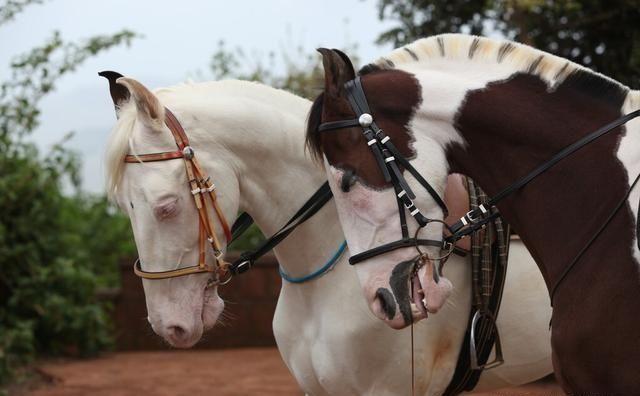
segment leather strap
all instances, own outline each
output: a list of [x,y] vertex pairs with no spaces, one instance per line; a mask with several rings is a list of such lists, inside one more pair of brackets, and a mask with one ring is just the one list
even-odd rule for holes
[[318,129],[319,132],[335,130],[350,127],[360,126],[359,121],[356,117],[354,119],[329,122],[324,123],[319,126]]
[[[576,255],[567,267],[563,271],[563,272],[550,290],[550,294],[551,306],[553,306],[554,301],[554,297],[560,285],[569,273],[579,261],[581,257],[608,225],[614,217],[624,205],[632,191],[640,179],[640,174],[634,180],[625,194],[602,224],[600,226],[596,233],[588,240],[580,251]],[[640,240],[638,240],[638,245],[640,249]],[[640,221],[640,211],[638,214]],[[638,234],[636,234],[636,239],[638,239]]]
[[[227,272],[228,264],[222,259],[223,247],[218,239],[215,227],[208,212],[207,197],[217,217],[227,241],[231,241],[232,237],[227,221],[217,202],[214,185],[198,163],[193,150],[189,145],[189,140],[183,128],[175,116],[169,109],[165,107],[165,123],[173,136],[178,150],[166,152],[135,155],[126,155],[124,159],[125,163],[140,163],[170,160],[183,158],[188,182],[199,217],[199,246],[198,265],[173,270],[154,272],[143,270],[139,258],[134,265],[134,271],[138,276],[148,279],[163,279],[205,272],[216,273],[216,279]],[[213,266],[206,263],[206,244],[207,240],[213,250],[216,262]]]
[[182,151],[176,151],[172,152],[167,152],[155,153],[136,155],[129,155],[125,156],[125,163],[136,163],[151,162],[162,161],[181,158],[184,156]]
[[306,221],[322,209],[333,196],[328,183],[326,181],[305,203],[290,219],[286,224],[282,226],[279,230],[253,250],[247,251],[241,254],[239,258],[229,265],[229,271],[234,275],[238,275],[251,269],[256,261],[279,244],[292,232],[300,225]]
[[[451,227],[452,235],[450,240],[456,240],[481,228],[482,224],[476,224],[489,207],[494,206],[503,199],[520,189],[565,158],[592,142],[621,126],[640,115],[640,109],[623,116],[602,127],[571,144],[537,167],[528,174],[502,190],[492,198],[485,204],[476,209],[469,212]],[[471,230],[464,233],[460,231],[466,227]]]
[[[482,233],[475,233],[472,237],[471,271],[472,287],[472,308],[469,316],[467,328],[456,366],[454,374],[446,390],[443,395],[450,396],[473,390],[478,381],[483,370],[492,368],[504,362],[498,329],[496,324],[505,283],[507,270],[510,236],[509,226],[504,224],[500,218],[496,218]],[[484,193],[471,179],[467,178],[470,208],[475,209],[480,203],[485,203],[488,199]],[[488,362],[489,357],[495,345],[495,358],[492,362]],[[490,211],[498,211],[493,206]]]
[[[134,273],[138,276],[142,278],[149,279],[164,279],[184,276],[202,272],[199,266],[192,266],[173,270],[153,272],[150,272],[142,270],[139,257],[134,264]],[[208,271],[203,272],[215,272],[215,267],[210,267]]]
[[362,84],[360,76],[344,84],[348,101],[357,118],[321,123],[318,128],[318,132],[337,130],[349,127],[360,126],[363,130],[363,134],[385,180],[393,185],[397,198],[400,222],[403,239],[374,248],[351,257],[349,262],[353,265],[367,259],[399,248],[420,245],[443,246],[444,241],[432,241],[413,238],[409,238],[405,210],[409,212],[422,229],[431,221],[422,214],[412,201],[416,197],[403,175],[399,165],[412,174],[419,184],[423,186],[441,208],[445,216],[449,213],[446,205],[432,186],[420,174],[400,152],[374,120]]
[[249,229],[254,222],[253,218],[247,213],[243,212],[238,217],[233,224],[231,230],[232,237],[228,244],[229,246],[234,242]]
[[[442,241],[426,239],[404,238],[399,240],[378,246],[350,257],[349,264],[354,265],[371,258],[388,252],[402,248],[420,246],[428,246],[445,248]],[[453,252],[461,256],[466,256],[467,252],[461,248],[454,247]]]

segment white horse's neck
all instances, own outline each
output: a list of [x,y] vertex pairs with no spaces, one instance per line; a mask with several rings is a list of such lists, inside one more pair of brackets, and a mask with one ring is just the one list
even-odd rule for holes
[[[193,88],[202,93],[189,96],[200,102],[189,107],[189,112],[193,117],[181,119],[187,131],[194,131],[192,142],[194,146],[202,144],[213,158],[223,156],[235,171],[239,188],[239,210],[250,214],[265,235],[270,236],[286,223],[290,218],[325,181],[326,177],[321,167],[313,162],[304,148],[304,129],[310,102],[287,92],[253,83],[237,81],[224,81],[215,83],[196,84]],[[327,258],[327,252],[336,251],[343,239],[333,202],[329,202],[320,213],[301,226],[275,249],[276,256],[287,273],[295,277],[306,274],[321,266]],[[215,168],[211,167],[212,177],[217,178],[223,175],[216,175]],[[225,193],[221,188],[218,194],[223,198]],[[205,159],[204,166],[208,167]]]

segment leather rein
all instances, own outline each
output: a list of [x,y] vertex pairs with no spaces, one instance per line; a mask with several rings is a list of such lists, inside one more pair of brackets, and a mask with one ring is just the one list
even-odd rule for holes
[[[428,192],[442,209],[445,217],[448,211],[443,201],[434,189],[396,148],[389,138],[375,123],[366,99],[360,76],[345,83],[346,96],[357,118],[321,123],[318,128],[318,132],[331,131],[360,126],[368,145],[386,181],[392,183],[397,197],[403,239],[376,247],[350,257],[350,263],[355,264],[370,258],[402,247],[423,245],[440,246],[450,252],[454,243],[463,237],[468,236],[483,228],[500,216],[499,212],[490,209],[500,201],[522,188],[541,174],[581,148],[623,125],[640,115],[640,109],[626,114],[569,145],[526,175],[502,190],[487,202],[468,212],[451,226],[444,224],[450,233],[443,241],[423,240],[408,237],[406,231],[405,207],[418,223],[420,228],[425,227],[428,223],[441,220],[429,219],[422,215],[412,201],[415,197],[403,176],[396,163],[402,165]],[[598,236],[623,205],[633,188],[640,179],[639,174],[631,184],[626,194],[596,233],[578,253],[550,291],[552,304],[554,294],[560,284],[582,255]],[[640,238],[637,245],[640,249]]]
[[[216,186],[206,174],[195,157],[195,153],[183,128],[173,113],[165,106],[165,123],[173,135],[178,150],[173,151],[125,156],[124,162],[134,164],[182,159],[184,160],[188,183],[199,217],[199,260],[197,265],[170,270],[153,272],[143,270],[140,258],[134,264],[134,274],[145,279],[166,279],[200,273],[213,273],[214,277],[210,281],[210,285],[227,283],[233,276],[241,274],[251,269],[257,260],[279,244],[300,225],[316,214],[333,196],[326,181],[290,219],[283,227],[259,245],[253,250],[242,253],[238,259],[232,262],[226,262],[223,258],[223,247],[216,235],[216,228],[210,217],[207,207],[207,200],[211,204],[225,236],[227,245],[231,244],[253,224],[253,219],[246,213],[241,214],[230,229],[228,223],[219,206],[215,192]],[[206,263],[206,246],[208,242],[214,252],[215,264],[211,265]],[[321,275],[327,270],[323,267],[323,271],[316,271],[309,280]]]
[[[350,257],[349,261],[351,265],[355,265],[373,257],[390,252],[397,249],[414,246],[419,250],[419,246],[426,246],[439,247],[447,252],[447,257],[454,249],[454,244],[447,240],[418,239],[419,230],[434,222],[445,224],[442,220],[430,219],[423,215],[413,202],[416,196],[405,179],[399,165],[408,171],[425,189],[440,207],[446,217],[448,210],[443,200],[436,191],[399,151],[380,127],[375,123],[369,107],[360,77],[345,83],[345,88],[350,105],[357,118],[351,119],[321,123],[318,127],[317,132],[326,132],[339,130],[352,127],[361,127],[367,143],[386,182],[392,183],[396,196],[400,221],[402,239],[373,248]],[[415,220],[420,225],[414,236],[410,238],[406,218],[405,209]]]

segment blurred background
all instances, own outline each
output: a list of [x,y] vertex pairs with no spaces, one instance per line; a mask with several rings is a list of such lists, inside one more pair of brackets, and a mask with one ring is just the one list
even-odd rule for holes
[[[341,48],[360,64],[369,62],[403,44],[433,34],[459,32],[511,38],[586,65],[638,90],[640,83],[640,0],[331,0],[316,2],[289,0],[255,1],[246,0],[224,1],[183,0],[179,2],[158,1],[0,0],[0,394],[7,393],[33,378],[33,362],[59,356],[82,358],[113,350],[166,349],[148,327],[140,281],[131,274],[130,265],[136,254],[128,222],[105,198],[103,187],[102,151],[115,118],[106,82],[96,72],[112,69],[155,88],[185,81],[235,78],[260,81],[312,99],[319,91],[322,73],[315,47],[323,46]],[[200,346],[209,348],[274,345],[270,323],[279,288],[276,262],[269,258],[245,280],[234,282],[225,298],[238,302],[229,307],[231,319],[218,333]],[[255,245],[262,237],[256,229],[233,247],[242,250]]]

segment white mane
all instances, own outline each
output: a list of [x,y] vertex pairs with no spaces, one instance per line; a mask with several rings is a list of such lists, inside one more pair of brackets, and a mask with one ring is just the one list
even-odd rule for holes
[[374,64],[383,68],[400,68],[404,65],[424,63],[426,65],[438,59],[444,59],[467,60],[477,62],[498,63],[510,65],[514,72],[525,72],[536,75],[549,82],[550,86],[554,86],[560,83],[573,73],[581,71],[600,77],[630,92],[626,100],[640,104],[640,91],[630,91],[629,88],[610,78],[578,64],[565,59],[531,47],[526,45],[507,40],[502,40],[463,34],[444,34],[418,40],[394,50],[388,55],[377,60]]
[[134,103],[130,102],[123,105],[119,111],[119,118],[110,135],[105,152],[105,170],[106,190],[110,199],[114,199],[116,191],[124,170],[124,157],[130,152],[130,140],[133,134],[136,118],[136,109]]

